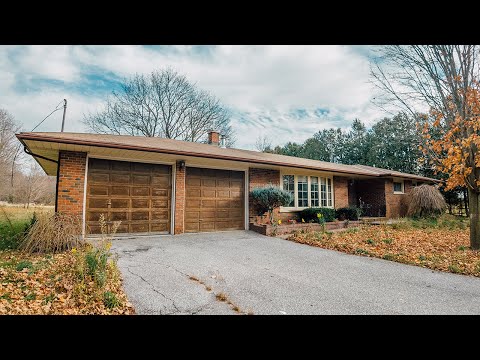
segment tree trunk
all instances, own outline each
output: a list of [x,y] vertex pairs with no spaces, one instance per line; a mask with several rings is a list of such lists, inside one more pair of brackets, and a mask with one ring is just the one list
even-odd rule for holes
[[470,214],[469,213],[469,199],[468,192],[466,188],[464,188],[463,191],[464,204],[465,208],[465,211],[467,218]]
[[470,217],[470,246],[472,250],[476,250],[480,249],[480,194],[468,188],[469,207]]

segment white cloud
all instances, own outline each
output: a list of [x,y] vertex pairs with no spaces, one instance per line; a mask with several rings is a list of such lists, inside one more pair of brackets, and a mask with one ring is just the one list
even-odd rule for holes
[[[135,46],[54,46],[0,47],[0,105],[29,126],[40,120],[54,108],[65,96],[69,102],[67,117],[68,130],[82,131],[84,127],[79,123],[85,113],[99,107],[105,95],[92,89],[78,90],[86,81],[86,76],[94,74],[106,77],[127,77],[135,73],[147,73],[155,69],[170,66],[183,73],[192,81],[213,93],[236,112],[243,114],[251,121],[242,121],[238,115],[233,118],[233,125],[238,133],[237,146],[253,148],[252,134],[264,133],[275,139],[275,145],[291,141],[301,142],[320,129],[335,126],[347,126],[356,117],[370,124],[384,115],[369,102],[373,93],[368,80],[369,68],[366,53],[356,48],[345,46],[235,46],[197,47],[191,46],[163,47],[159,50],[151,47]],[[17,85],[22,77],[30,81],[37,79],[56,80],[55,85],[49,84],[30,91]],[[49,119],[39,130],[59,130],[57,124]],[[307,116],[298,119],[290,113],[296,109],[307,109]],[[329,109],[329,114],[319,118],[313,113],[316,108]],[[77,90],[72,90],[71,85],[75,85]]]

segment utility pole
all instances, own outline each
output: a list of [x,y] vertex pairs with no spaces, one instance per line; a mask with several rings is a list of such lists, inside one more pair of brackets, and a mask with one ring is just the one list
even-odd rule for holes
[[64,105],[63,118],[62,122],[61,131],[62,132],[64,131],[65,115],[66,115],[67,101],[68,100],[64,99]]

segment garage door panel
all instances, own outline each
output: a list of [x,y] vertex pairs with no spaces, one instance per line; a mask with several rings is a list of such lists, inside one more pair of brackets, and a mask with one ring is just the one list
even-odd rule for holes
[[169,194],[170,191],[166,189],[160,188],[154,187],[156,188],[152,188],[152,196],[162,197],[166,197],[170,195]]
[[217,188],[230,188],[230,180],[228,179],[220,179],[216,181],[216,184]]
[[187,195],[186,204],[186,208],[200,208],[201,206],[201,200],[197,199],[189,199]]
[[204,198],[215,198],[216,196],[216,191],[214,190],[206,189],[202,189],[201,192],[201,197]]
[[134,208],[149,208],[150,200],[148,199],[132,199],[132,202],[131,207]]
[[115,171],[130,172],[130,168],[131,164],[130,162],[116,161],[111,161],[110,164],[110,170]]
[[211,188],[215,188],[216,180],[214,179],[209,179],[203,178],[201,182],[201,186],[204,187]]
[[124,221],[129,220],[129,212],[125,211],[120,211],[122,212],[111,212],[110,216],[110,220],[113,221]]
[[200,212],[198,211],[186,211],[185,214],[186,218],[193,221],[198,221],[200,218]]
[[133,184],[138,185],[149,185],[150,183],[150,176],[148,175],[134,175],[133,174],[132,179]]
[[201,221],[200,223],[200,227],[199,231],[214,231],[215,229],[215,221]]
[[151,212],[151,220],[168,220],[168,210],[156,210]]
[[216,216],[220,219],[228,219],[229,217],[229,211],[227,210],[217,210],[216,212]]
[[111,207],[115,209],[116,208],[129,208],[130,206],[130,200],[128,199],[112,199],[111,202]]
[[151,184],[153,185],[166,186],[168,187],[170,182],[170,178],[169,175],[163,175],[159,176],[152,176],[151,179]]
[[150,194],[150,187],[132,187],[132,196],[149,196]]
[[189,197],[197,198],[201,197],[201,188],[190,188],[186,190],[186,196]]
[[216,208],[216,204],[215,200],[201,200],[201,207],[204,208],[211,208],[215,209]]
[[199,214],[200,214],[200,218],[198,219],[211,219],[216,217],[216,211],[213,209],[200,209]]
[[169,202],[168,200],[158,199],[152,199],[152,208],[169,208]]
[[110,178],[108,173],[93,173],[90,178],[90,182],[93,183],[108,183]]
[[135,221],[136,220],[149,220],[149,211],[132,211],[131,216],[131,220]]
[[245,229],[244,220],[244,193],[243,189],[244,183],[244,173],[236,171],[210,169],[192,168],[188,167],[186,173],[186,197],[185,232],[202,232],[241,229]]
[[94,187],[93,185],[89,187],[89,192],[87,192],[91,195],[108,195],[109,193],[109,187],[107,186],[95,185]]
[[110,225],[115,221],[122,221],[117,232],[169,232],[171,215],[170,211],[171,197],[171,166],[151,164],[120,162],[111,160],[89,159],[89,170],[87,182],[87,212],[86,216],[87,224],[87,230],[93,233],[100,233],[99,218],[101,213],[105,214],[107,221]]
[[216,197],[219,198],[226,198],[230,197],[230,191],[228,190],[217,190],[216,193]]
[[216,203],[216,208],[226,208],[230,207],[230,201],[228,200],[217,200]]
[[193,177],[187,177],[186,180],[186,185],[189,186],[196,186],[200,187],[201,185],[201,178]]
[[108,206],[109,200],[106,198],[100,199],[96,198],[92,198],[90,202],[90,208],[94,208],[92,209],[99,208],[107,208]]
[[132,222],[130,226],[130,231],[128,232],[136,233],[149,232],[149,224],[148,222],[138,223],[134,223]]
[[130,187],[126,186],[112,186],[111,189],[110,193],[111,195],[120,196],[129,196],[130,194]]
[[200,223],[197,221],[195,222],[185,222],[185,232],[199,232],[200,230],[200,226],[199,228]]
[[95,159],[94,161],[90,161],[89,165],[89,169],[94,170],[109,170],[110,168],[110,162],[109,160]]
[[243,180],[236,180],[232,179],[230,182],[230,188],[243,189],[244,187]]
[[153,223],[152,222],[150,231],[153,232],[167,232],[169,227],[167,223]]
[[128,174],[111,174],[110,177],[110,182],[116,184],[129,184],[130,182],[130,175]]

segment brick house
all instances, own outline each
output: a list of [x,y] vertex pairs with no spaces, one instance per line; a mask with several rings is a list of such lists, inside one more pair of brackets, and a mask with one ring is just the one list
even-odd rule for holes
[[212,131],[206,144],[159,138],[150,138],[135,136],[47,132],[16,134],[28,153],[32,155],[48,175],[57,175],[56,211],[82,216],[86,233],[96,233],[100,231],[98,221],[100,214],[104,214],[109,223],[120,220],[119,233],[165,233],[180,234],[186,232],[194,232],[248,229],[249,223],[258,220],[249,198],[250,189],[270,183],[282,187],[294,195],[294,201],[288,206],[276,209],[277,218],[286,219],[294,217],[298,212],[307,207],[324,207],[339,208],[351,205],[363,206],[365,216],[399,217],[405,214],[404,197],[412,187],[420,183],[431,183],[436,180],[415,175],[360,165],[345,165],[294,157],[221,147],[219,133]]

